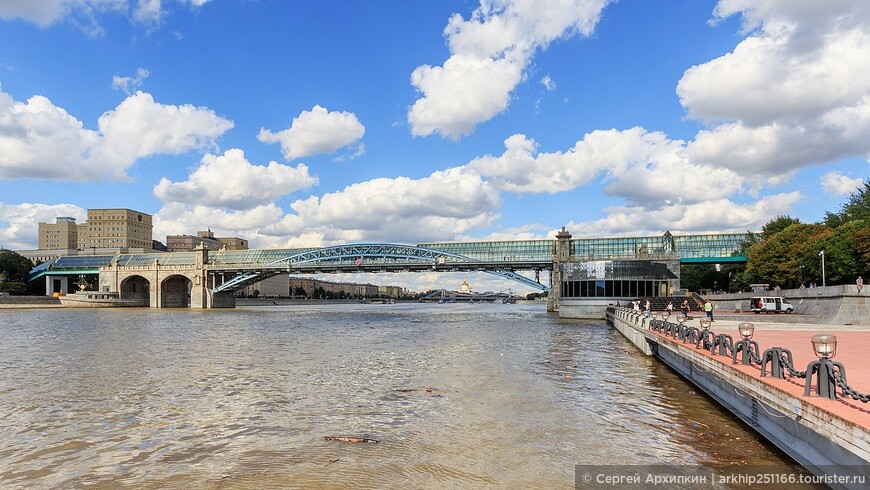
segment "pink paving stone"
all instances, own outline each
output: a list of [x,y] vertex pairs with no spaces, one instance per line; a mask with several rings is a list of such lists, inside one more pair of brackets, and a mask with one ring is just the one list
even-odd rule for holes
[[[758,343],[762,353],[769,347],[784,347],[792,352],[795,368],[801,371],[805,370],[809,362],[817,359],[812,350],[811,337],[819,333],[835,334],[838,342],[835,359],[844,365],[848,384],[855,390],[863,394],[870,394],[870,331],[842,331],[832,330],[828,327],[811,330],[790,329],[786,330],[765,330],[763,324],[755,323],[756,329],[753,338]],[[769,377],[761,378],[759,368],[733,363],[730,357],[714,355],[702,349],[695,350],[689,343],[682,345],[732,368],[754,376],[770,386],[784,391],[855,424],[870,429],[870,404],[855,400],[839,398],[835,401],[815,396],[815,382],[809,398],[804,396],[805,379],[799,378],[778,379]],[[714,322],[712,330],[717,333],[726,333],[732,336],[736,342],[741,339],[737,331],[737,322]],[[838,387],[837,394],[841,397],[841,391]]]

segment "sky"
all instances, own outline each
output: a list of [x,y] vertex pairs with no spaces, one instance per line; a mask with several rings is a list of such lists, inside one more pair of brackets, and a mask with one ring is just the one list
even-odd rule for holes
[[[252,247],[308,247],[365,242],[405,243],[552,238],[563,225],[577,238],[756,231],[779,214],[814,222],[836,209],[868,178],[870,147],[870,3],[865,0],[381,0],[374,2],[339,0],[0,0],[0,246],[10,249],[36,249],[38,223],[69,215],[84,223],[87,208],[130,208],[154,215],[154,239],[211,229],[216,235],[248,238]],[[444,277],[433,274],[372,280],[416,288],[457,286],[466,276]],[[503,282],[468,275],[474,289],[498,289]]]

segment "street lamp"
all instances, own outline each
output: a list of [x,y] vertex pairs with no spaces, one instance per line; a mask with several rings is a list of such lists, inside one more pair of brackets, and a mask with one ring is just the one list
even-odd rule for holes
[[822,250],[820,250],[819,254],[821,258],[822,276],[822,287],[826,286],[825,275],[825,252],[823,248]]
[[815,334],[811,339],[813,350],[816,356],[821,359],[831,359],[836,356],[837,340],[836,335],[828,334]]
[[696,341],[696,349],[699,349],[703,347],[704,350],[709,350],[712,345],[712,339],[714,334],[709,329],[711,325],[711,321],[708,319],[701,319],[699,322],[701,329],[699,336]]
[[845,367],[839,362],[830,360],[836,355],[837,339],[835,335],[827,334],[817,334],[812,336],[811,342],[815,354],[820,360],[809,362],[806,372],[805,396],[810,396],[813,374],[816,374],[816,392],[821,397],[832,399],[836,399],[836,387],[835,376],[839,378],[845,385],[846,379]]
[[754,333],[755,327],[753,323],[743,322],[738,325],[739,333],[743,340],[734,345],[732,352],[732,359],[734,364],[737,364],[738,353],[742,351],[741,363],[744,365],[751,365],[753,358],[758,359],[760,353],[758,343],[751,339]]

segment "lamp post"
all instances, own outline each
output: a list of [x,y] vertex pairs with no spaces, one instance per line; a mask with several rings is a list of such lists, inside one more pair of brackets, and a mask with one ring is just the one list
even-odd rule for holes
[[823,248],[822,250],[820,250],[819,254],[821,258],[822,278],[822,287],[826,286],[825,273],[825,252]]
[[701,329],[700,335],[696,343],[696,348],[703,348],[704,350],[708,350],[712,347],[712,342],[713,332],[710,332],[709,329],[711,325],[711,321],[708,319],[701,319],[699,323],[700,323]]
[[738,325],[738,330],[742,338],[740,342],[735,345],[732,351],[732,358],[733,364],[737,363],[738,352],[742,351],[741,364],[746,365],[751,365],[753,357],[758,358],[759,352],[759,347],[757,343],[751,339],[754,333],[755,327],[753,323],[743,322]]
[[816,374],[816,391],[818,396],[830,399],[836,399],[836,389],[835,376],[839,377],[845,385],[846,375],[843,364],[831,359],[836,355],[837,339],[835,335],[829,334],[815,334],[811,340],[814,353],[820,359],[809,363],[806,372],[805,397],[810,395],[813,374]]

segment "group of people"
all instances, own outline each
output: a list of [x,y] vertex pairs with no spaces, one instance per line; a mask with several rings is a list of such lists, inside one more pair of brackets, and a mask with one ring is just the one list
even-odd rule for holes
[[[714,322],[713,315],[714,306],[712,301],[708,300],[702,306],[707,318]],[[686,318],[691,310],[688,299],[684,299],[680,308],[681,314]],[[649,299],[645,299],[643,307],[643,311],[646,318],[651,318],[651,304]],[[856,286],[858,294],[861,293],[864,285],[863,278],[859,275],[856,280]],[[668,318],[672,313],[674,308],[673,302],[669,301],[665,309]],[[640,311],[640,300],[636,300],[632,302],[632,308],[637,311]],[[811,282],[808,288],[816,288],[815,284]],[[778,292],[780,289],[778,285],[773,289]],[[806,288],[803,283],[799,286],[802,289]],[[620,307],[618,300],[616,306]]]
[[[713,312],[714,306],[712,301],[709,300],[704,303],[703,308],[709,321],[713,321]],[[651,318],[651,304],[648,298],[643,303],[643,313],[646,318]],[[691,309],[688,299],[685,299],[681,306],[681,314],[686,318]],[[672,313],[674,308],[673,302],[669,301],[665,309],[668,318]],[[636,311],[641,311],[640,300],[632,301],[632,309]],[[615,306],[620,307],[619,300]]]

